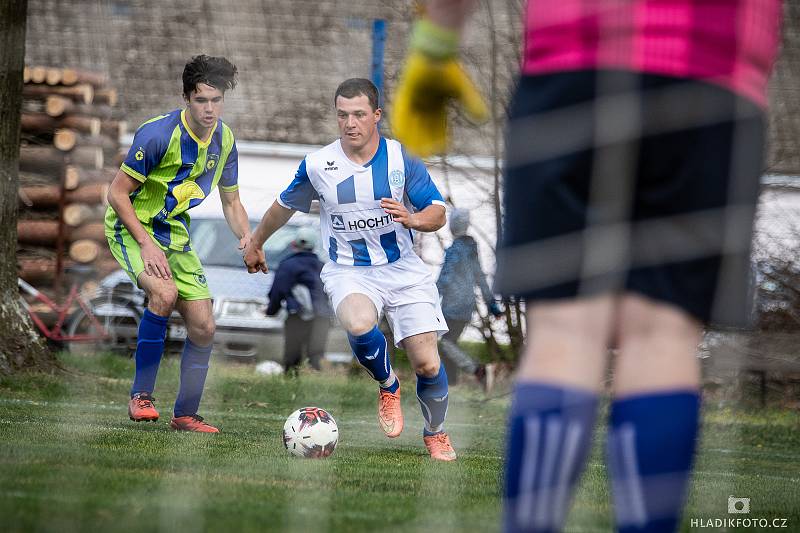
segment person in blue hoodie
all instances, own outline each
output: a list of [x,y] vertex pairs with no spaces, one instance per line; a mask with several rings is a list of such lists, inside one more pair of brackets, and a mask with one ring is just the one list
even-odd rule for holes
[[309,228],[299,228],[297,236],[290,245],[294,253],[282,261],[275,273],[274,280],[268,295],[269,303],[265,314],[273,316],[284,306],[288,314],[284,327],[284,363],[286,374],[296,374],[304,355],[307,356],[310,366],[316,370],[320,370],[320,361],[324,353],[330,325],[331,310],[319,275],[323,264],[313,251],[316,240],[316,232]]
[[445,250],[445,258],[436,284],[442,298],[441,305],[443,314],[450,329],[440,340],[440,352],[445,356],[443,360],[451,383],[457,383],[457,369],[475,377],[487,393],[493,387],[494,366],[477,362],[459,348],[457,344],[458,339],[465,328],[470,322],[476,307],[475,286],[479,287],[488,311],[495,317],[500,317],[503,313],[493,296],[479,263],[477,242],[467,234],[470,222],[469,211],[456,208],[451,211],[449,223],[454,240],[450,247]]

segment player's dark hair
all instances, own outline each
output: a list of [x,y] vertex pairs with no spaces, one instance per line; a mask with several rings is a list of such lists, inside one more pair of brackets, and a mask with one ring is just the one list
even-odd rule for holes
[[196,91],[197,85],[201,83],[209,85],[219,90],[224,93],[228,90],[234,89],[237,83],[236,77],[238,72],[237,67],[225,58],[208,56],[203,54],[203,55],[194,56],[185,66],[182,77],[183,85],[183,94],[187,99],[192,92]]
[[361,95],[366,96],[373,111],[377,110],[379,106],[379,95],[377,87],[369,80],[364,78],[352,78],[346,80],[339,85],[334,96],[334,106],[339,96],[350,99]]

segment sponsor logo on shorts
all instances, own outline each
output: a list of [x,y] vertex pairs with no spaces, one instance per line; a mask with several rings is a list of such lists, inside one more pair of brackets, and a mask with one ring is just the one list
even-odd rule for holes
[[207,284],[207,280],[203,270],[201,269],[194,272],[193,275],[196,282],[202,286],[206,286]]
[[370,210],[331,214],[331,228],[337,232],[353,232],[374,230],[389,227],[393,225],[393,221],[392,216],[380,208]]

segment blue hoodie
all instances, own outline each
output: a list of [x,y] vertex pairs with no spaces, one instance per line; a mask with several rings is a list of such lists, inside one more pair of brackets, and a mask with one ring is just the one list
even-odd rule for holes
[[269,302],[267,310],[267,315],[275,315],[280,310],[282,302],[286,301],[286,309],[290,314],[299,313],[301,306],[292,295],[292,288],[298,284],[306,286],[310,292],[315,316],[330,316],[331,312],[327,297],[324,292],[320,274],[323,264],[314,252],[306,251],[299,251],[281,261],[275,274],[272,286],[268,294]]
[[445,259],[437,283],[437,287],[442,297],[442,311],[445,319],[469,321],[476,306],[474,287],[479,286],[485,302],[487,306],[494,305],[493,295],[487,283],[479,264],[477,244],[473,238],[468,236],[462,236],[455,239],[452,244],[445,252]]

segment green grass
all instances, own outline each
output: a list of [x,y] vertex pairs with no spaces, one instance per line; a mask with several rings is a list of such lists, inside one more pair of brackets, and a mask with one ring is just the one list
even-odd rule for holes
[[[363,375],[305,375],[299,380],[258,376],[248,366],[213,364],[201,413],[224,430],[218,435],[175,434],[165,425],[178,382],[178,361],[170,358],[163,363],[156,395],[163,420],[156,424],[135,424],[126,418],[126,398],[132,372],[131,360],[110,356],[85,358],[63,355],[64,375],[27,374],[0,380],[0,514],[3,531],[196,531],[495,531],[499,528],[502,457],[507,395],[486,401],[476,389],[463,384],[452,389],[448,427],[460,459],[448,465],[429,461],[420,438],[421,418],[410,379],[404,378],[406,429],[399,439],[387,440],[375,424],[375,386]],[[700,454],[686,518],[727,518],[727,495],[751,497],[751,516],[788,518],[790,527],[800,528],[800,473],[800,415],[790,411],[746,412],[711,407],[707,410]],[[339,424],[342,439],[333,457],[325,460],[301,460],[288,457],[281,443],[281,429],[286,415],[305,404],[328,408]],[[600,431],[568,524],[570,531],[609,531],[613,523],[602,451],[603,435]]]

